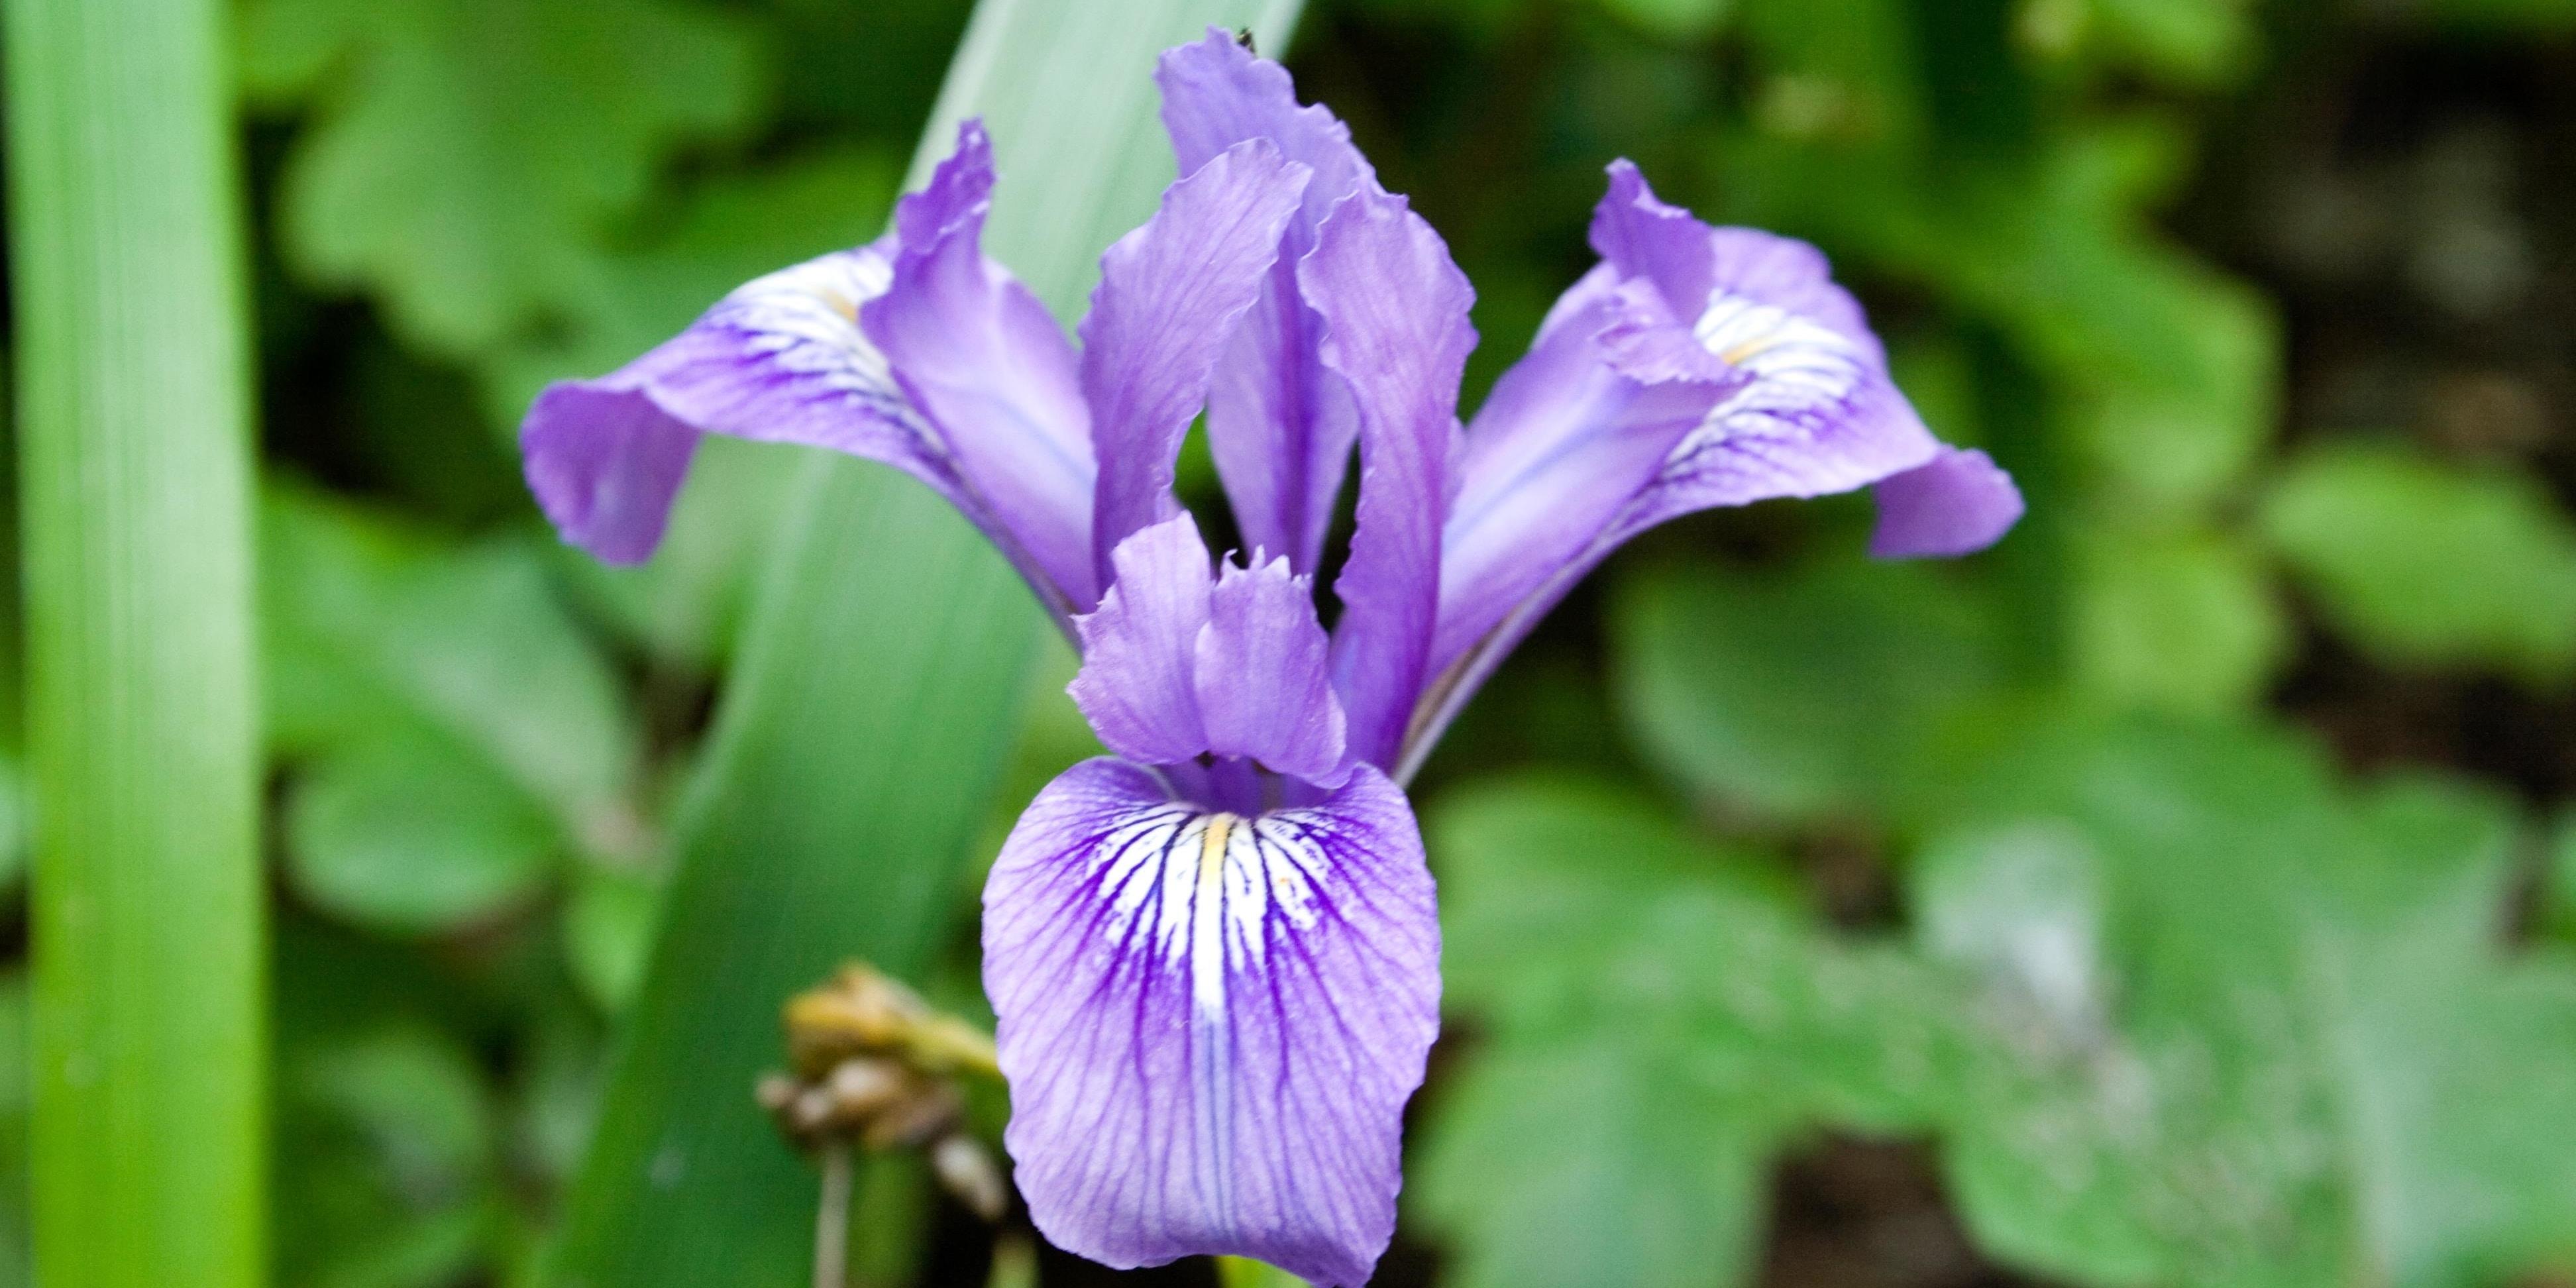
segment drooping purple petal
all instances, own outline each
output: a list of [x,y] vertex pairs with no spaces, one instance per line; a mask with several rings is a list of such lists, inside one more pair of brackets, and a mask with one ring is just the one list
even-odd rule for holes
[[934,436],[891,378],[883,356],[855,324],[856,308],[886,290],[893,273],[880,245],[836,252],[755,280],[728,295],[682,333],[609,376],[550,384],[533,404],[520,432],[526,477],[542,509],[566,539],[611,563],[639,563],[654,552],[701,433],[824,447],[892,464],[922,479],[990,529],[991,518],[968,503]]
[[1252,568],[1223,567],[1213,594],[1210,622],[1197,641],[1195,678],[1197,702],[1206,724],[1209,749],[1218,756],[1252,758],[1274,771],[1328,787],[1339,786],[1347,774],[1345,716],[1330,686],[1328,640],[1316,617],[1309,579],[1292,575],[1284,558],[1263,562],[1257,553]]
[[1686,354],[1624,352],[1622,325],[1641,306],[1635,294],[1652,288],[1598,277],[1567,293],[1585,296],[1560,320],[1543,329],[1531,352],[1505,373],[1465,433],[1459,466],[1460,488],[1444,529],[1438,623],[1430,670],[1443,671],[1613,523],[1660,469],[1681,437],[1697,426],[1734,379],[1723,364],[1688,342],[1688,333],[1666,325],[1645,341],[1679,335]]
[[1195,677],[1200,636],[1210,620],[1212,572],[1208,553],[1190,515],[1185,512],[1132,534],[1113,554],[1111,583],[1095,611],[1076,619],[1084,661],[1068,690],[1103,744],[1121,755],[1148,765],[1188,761],[1210,748],[1196,696]]
[[1312,172],[1298,214],[1283,231],[1281,251],[1257,302],[1239,324],[1211,389],[1207,421],[1211,450],[1246,544],[1285,553],[1298,572],[1315,570],[1358,427],[1346,390],[1319,369],[1313,344],[1320,324],[1296,289],[1296,263],[1312,248],[1318,228],[1337,204],[1357,191],[1378,191],[1373,169],[1350,140],[1347,128],[1322,106],[1300,106],[1286,69],[1242,48],[1222,31],[1212,29],[1205,40],[1166,51],[1157,68],[1165,122],[1183,173],[1247,139],[1267,139]]
[[[1465,440],[1460,496],[1448,530],[1433,692],[1426,698],[1396,772],[1407,781],[1441,731],[1506,654],[1577,581],[1637,532],[1687,512],[1779,497],[1820,495],[1903,478],[1943,451],[1888,376],[1885,354],[1856,301],[1832,280],[1826,259],[1808,244],[1749,229],[1716,229],[1657,199],[1633,165],[1616,163],[1591,231],[1604,263],[1559,301],[1528,357],[1506,374]],[[1963,551],[1971,534],[1991,541],[2019,512],[2007,478],[1943,469],[1897,489],[1881,543],[1891,550]],[[1599,513],[1632,479],[1640,481],[1605,523]],[[1730,382],[1712,382],[1702,364],[1712,359],[1734,373]],[[1650,463],[1656,437],[1678,426],[1660,460]],[[1630,306],[1605,328],[1602,312],[1614,298]],[[1690,399],[1713,388],[1718,394],[1694,414]]]
[[[1747,382],[1686,437],[1622,525],[1629,534],[1689,511],[1781,497],[1810,497],[1864,486],[1930,460],[1940,447],[1888,376],[1883,348],[1854,299],[1832,280],[1826,259],[1806,243],[1747,228],[1713,229],[1654,199],[1640,175],[1624,163],[1613,167],[1612,189],[1596,218],[1596,243],[1635,257],[1624,269],[1652,277],[1701,347],[1746,372]],[[1692,294],[1686,258],[1663,247],[1683,221],[1702,232],[1708,250],[1706,287]]]
[[993,175],[989,143],[973,121],[961,129],[961,147],[923,192],[906,198],[898,209],[892,280],[884,293],[859,308],[859,320],[910,401],[935,426],[961,484],[997,522],[1004,551],[1058,592],[1065,611],[1086,611],[1098,598],[1090,538],[1096,469],[1074,351],[1041,303],[979,248]]
[[2012,479],[1980,449],[1946,449],[1931,462],[1880,481],[1873,490],[1880,514],[1869,552],[1879,558],[1947,557],[1976,552],[1998,541],[2024,513],[2024,502]]
[[1458,433],[1454,404],[1465,359],[1476,339],[1467,317],[1474,293],[1437,234],[1398,197],[1364,193],[1347,200],[1324,225],[1315,250],[1298,267],[1301,292],[1327,326],[1317,350],[1323,365],[1347,384],[1360,413],[1362,474],[1351,554],[1334,587],[1344,609],[1334,637],[1334,679],[1348,719],[1351,754],[1376,765],[1392,765],[1422,686],[1437,613],[1441,533]]
[[1093,539],[1097,564],[1105,577],[1111,551],[1130,533],[1177,511],[1171,488],[1181,440],[1208,396],[1210,375],[1243,313],[1252,307],[1279,251],[1282,230],[1297,209],[1308,171],[1257,138],[1223,151],[1169,187],[1157,215],[1108,249],[1089,315],[1083,323],[1082,384],[1092,411],[1093,442],[1099,461]]
[[1008,839],[984,890],[984,971],[1013,1112],[1004,1137],[1035,1224],[1056,1245],[1118,1268],[1160,1264],[1188,1254],[1253,1256],[1327,1288],[1365,1283],[1393,1233],[1402,1106],[1422,1080],[1425,1053],[1437,1033],[1438,932],[1432,883],[1407,803],[1384,776],[1366,767],[1315,806],[1244,817],[1173,802],[1149,772],[1101,758],[1073,768],[1038,795]]

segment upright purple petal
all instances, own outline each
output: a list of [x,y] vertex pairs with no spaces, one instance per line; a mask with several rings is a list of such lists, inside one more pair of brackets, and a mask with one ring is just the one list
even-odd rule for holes
[[1096,487],[1094,548],[1097,564],[1105,576],[1111,552],[1128,534],[1178,511],[1171,489],[1177,455],[1187,429],[1207,399],[1211,372],[1243,313],[1252,306],[1279,251],[1281,231],[1295,212],[1308,174],[1306,167],[1285,160],[1269,141],[1255,139],[1226,150],[1169,187],[1157,215],[1108,249],[1090,312],[1083,323],[1082,384],[1092,410],[1092,436],[1100,467]]
[[961,131],[960,152],[943,165],[931,185],[899,206],[892,280],[887,290],[859,310],[859,320],[912,404],[935,425],[962,485],[997,522],[1004,551],[1060,592],[1061,608],[1081,612],[1098,598],[1090,540],[1095,466],[1073,349],[1043,306],[1001,267],[980,253],[980,236],[993,177],[989,142],[971,121]]
[[1988,547],[2003,536],[2024,513],[2024,502],[2012,479],[1981,450],[1945,449],[1934,461],[1880,481],[1873,490],[1880,514],[1869,549],[1879,558],[1946,557],[1968,554]]
[[1297,290],[1296,267],[1334,206],[1357,191],[1378,191],[1373,169],[1350,140],[1347,128],[1322,106],[1299,106],[1286,69],[1246,50],[1214,28],[1205,40],[1166,51],[1157,69],[1165,124],[1184,173],[1248,139],[1267,139],[1312,172],[1297,216],[1283,229],[1281,250],[1258,299],[1235,332],[1209,393],[1208,428],[1211,450],[1246,544],[1286,554],[1300,573],[1315,570],[1358,427],[1346,390],[1320,370],[1314,343],[1320,324]]
[[984,891],[984,965],[1013,1112],[1004,1137],[1035,1224],[1056,1245],[1121,1269],[1206,1253],[1253,1256],[1327,1288],[1364,1284],[1390,1239],[1395,1219],[1401,1116],[1437,1031],[1438,935],[1433,886],[1407,803],[1384,776],[1366,767],[1315,806],[1244,817],[1173,802],[1149,772],[1104,758],[1077,765],[1038,795],[1007,840]]
[[542,509],[567,540],[612,563],[641,562],[654,552],[701,433],[824,447],[888,463],[920,477],[989,528],[992,520],[964,498],[937,439],[894,382],[883,357],[855,323],[857,307],[887,290],[893,270],[882,245],[826,255],[753,281],[731,293],[679,335],[607,377],[552,383],[533,404],[520,432],[526,477]]
[[1210,621],[1212,576],[1209,555],[1191,517],[1185,512],[1131,535],[1113,554],[1112,582],[1094,612],[1076,619],[1084,661],[1068,690],[1103,743],[1121,755],[1150,765],[1187,761],[1210,749],[1208,737],[1195,694],[1196,657],[1201,634]]
[[1348,384],[1361,418],[1362,475],[1351,554],[1334,587],[1344,609],[1334,639],[1334,678],[1349,722],[1351,754],[1381,767],[1392,765],[1424,681],[1438,604],[1440,540],[1458,434],[1454,405],[1464,362],[1477,337],[1467,319],[1474,292],[1435,232],[1398,197],[1364,193],[1345,202],[1324,226],[1315,249],[1299,266],[1300,290],[1327,326],[1317,350],[1325,367]]
[[1347,777],[1345,716],[1330,686],[1328,640],[1316,617],[1309,579],[1292,575],[1284,558],[1262,562],[1258,554],[1251,569],[1225,565],[1213,593],[1210,622],[1197,642],[1195,685],[1198,706],[1204,717],[1210,750],[1219,756],[1252,758],[1274,771],[1328,787],[1337,786]]

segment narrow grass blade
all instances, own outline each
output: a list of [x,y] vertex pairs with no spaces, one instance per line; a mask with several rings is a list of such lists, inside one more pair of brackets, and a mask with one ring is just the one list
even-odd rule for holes
[[[778,1060],[777,1007],[844,957],[865,956],[900,974],[915,973],[952,913],[961,862],[1015,729],[1017,696],[1043,619],[999,558],[926,491],[875,466],[816,458],[757,598],[705,777],[683,829],[681,865],[647,983],[634,1011],[556,1266],[558,1283],[603,1288],[793,1283],[808,1257],[816,1178],[777,1139],[749,1097],[756,1072]],[[986,244],[1068,321],[1078,309],[1105,244],[1148,214],[1172,167],[1153,116],[1152,57],[1210,24],[1252,26],[1271,49],[1284,41],[1295,0],[986,0],[974,16],[913,169],[917,180],[948,146],[958,117],[982,114],[996,139],[1002,178]]]
[[17,325],[33,814],[33,1235],[38,1278],[50,1288],[249,1288],[264,1281],[263,909],[257,849],[246,360],[237,174],[220,0],[12,0],[5,8],[9,230]]

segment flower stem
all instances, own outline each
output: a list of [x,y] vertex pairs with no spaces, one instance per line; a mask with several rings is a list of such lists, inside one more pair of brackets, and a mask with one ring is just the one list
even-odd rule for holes
[[853,1145],[845,1138],[836,1138],[821,1146],[820,1157],[821,1182],[815,1233],[813,1276],[813,1288],[846,1288],[846,1269],[848,1257],[848,1228],[854,1176]]

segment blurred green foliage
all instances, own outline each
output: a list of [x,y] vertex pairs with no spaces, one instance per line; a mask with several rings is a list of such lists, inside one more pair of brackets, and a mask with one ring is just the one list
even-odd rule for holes
[[[2457,259],[2390,250],[2357,178],[2267,174],[2280,137],[2340,130],[2399,153],[2452,108],[2318,125],[2302,116],[2382,96],[2371,59],[2568,70],[2576,9],[2558,0],[2351,6],[2219,0],[1345,0],[1311,6],[1290,64],[1449,239],[1480,291],[1474,383],[1492,379],[1574,274],[1602,163],[1634,155],[1671,201],[1816,240],[1874,309],[1905,386],[1943,437],[1986,446],[2023,481],[2032,516],[2002,548],[1956,566],[1874,566],[1860,556],[1867,504],[1840,500],[1694,519],[1638,543],[1555,616],[1442,749],[1419,791],[1444,892],[1452,1031],[1419,1115],[1397,1281],[1482,1287],[1847,1283],[1790,1268],[1780,1165],[1849,1139],[1916,1141],[1975,1264],[2087,1285],[2503,1284],[2576,1262],[2576,709],[2576,557],[2567,402],[2516,440],[2509,398],[2454,424],[2390,397],[2337,396],[2427,383],[2415,354],[2491,368],[2566,361],[2546,308],[2453,316],[2460,292],[2403,293]],[[710,446],[655,562],[615,571],[556,548],[518,492],[509,433],[537,387],[631,358],[741,279],[877,231],[966,14],[953,0],[249,0],[240,23],[261,255],[267,439],[261,601],[276,811],[280,1278],[294,1288],[534,1284],[595,1112],[605,1052],[642,983],[682,799],[796,464],[791,453]],[[870,1285],[979,1281],[915,1167],[888,1161],[860,1185],[861,1274]],[[1052,656],[975,862],[1038,783],[1092,749]],[[23,1277],[23,1085],[1,1090],[0,1282]],[[934,992],[972,1004],[972,885],[950,890]],[[15,775],[0,758],[0,883],[18,880]],[[24,1049],[24,985],[0,986],[0,1050]],[[2576,122],[2541,94],[2510,123],[2561,140]]]

